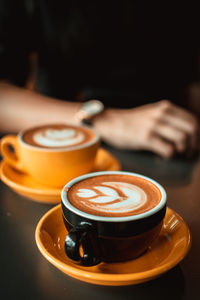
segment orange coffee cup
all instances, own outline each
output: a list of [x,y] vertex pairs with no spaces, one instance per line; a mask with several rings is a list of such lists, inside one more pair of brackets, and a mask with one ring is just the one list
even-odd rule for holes
[[24,134],[30,129],[22,131],[17,135],[7,135],[1,139],[1,153],[5,162],[9,164],[12,167],[21,172],[29,174],[34,180],[41,184],[51,187],[60,187],[64,186],[66,182],[80,175],[85,174],[91,171],[94,165],[95,159],[100,143],[100,136],[95,130],[87,126],[72,126],[78,129],[83,129],[87,130],[92,134],[92,138],[87,142],[69,147],[54,148],[40,147],[29,144],[23,140]]

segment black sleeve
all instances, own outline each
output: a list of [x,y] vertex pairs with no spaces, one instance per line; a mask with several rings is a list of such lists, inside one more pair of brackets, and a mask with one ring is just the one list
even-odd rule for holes
[[31,32],[29,26],[30,21],[27,12],[26,2],[22,0],[0,0],[0,79],[8,80],[13,83],[20,86],[24,86],[27,77],[29,72],[29,56],[31,49]]

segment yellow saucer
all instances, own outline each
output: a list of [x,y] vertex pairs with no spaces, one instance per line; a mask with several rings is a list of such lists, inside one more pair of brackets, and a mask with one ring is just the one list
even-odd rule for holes
[[[60,202],[61,196],[60,197],[61,192],[61,188],[50,188],[43,185],[39,184],[32,179],[32,177],[26,174],[19,172],[11,167],[6,163],[2,161],[0,171],[2,181],[17,193],[30,199],[39,202],[51,204],[55,204]],[[120,164],[116,158],[104,149],[100,148],[98,152],[94,168],[92,171],[105,171],[120,170]]]
[[169,270],[179,263],[185,256],[190,249],[191,239],[189,228],[182,218],[175,212],[172,209],[168,208],[166,214],[163,227],[158,239],[154,243],[145,254],[136,259],[121,263],[100,263],[99,265],[92,267],[85,267],[77,265],[70,261],[66,256],[64,250],[64,242],[67,232],[62,219],[61,205],[58,205],[50,210],[42,217],[37,226],[35,234],[36,243],[43,256],[52,264],[66,274],[79,280],[95,284],[116,286],[123,285],[132,285],[147,281],[157,277]]

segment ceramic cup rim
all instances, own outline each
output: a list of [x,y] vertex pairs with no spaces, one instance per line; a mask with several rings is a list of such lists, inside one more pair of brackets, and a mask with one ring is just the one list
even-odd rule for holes
[[[69,210],[73,213],[79,216],[90,220],[104,222],[124,222],[138,220],[143,219],[149,217],[153,215],[159,211],[166,205],[167,199],[167,195],[165,190],[163,186],[153,179],[144,175],[138,174],[138,173],[123,171],[103,171],[99,172],[94,172],[82,175],[73,179],[66,184],[63,188],[61,192],[61,197],[63,205]],[[84,179],[96,176],[100,176],[98,175],[128,175],[137,177],[142,178],[152,183],[158,188],[161,193],[161,199],[159,203],[153,208],[143,213],[131,216],[119,217],[108,217],[93,215],[82,211],[73,206],[68,200],[67,198],[67,194],[66,190],[76,183]]]
[[[31,126],[25,129],[21,130],[18,134],[19,141],[23,146],[23,147],[34,150],[34,151],[43,152],[67,152],[79,150],[87,148],[95,144],[100,141],[100,135],[96,129],[91,126],[87,125],[81,125],[83,124],[77,125],[76,125],[68,123],[50,123],[48,124],[43,124],[40,126]],[[27,143],[23,140],[23,136],[26,131],[37,128],[45,126],[51,126],[53,125],[61,125],[72,126],[76,128],[85,128],[88,130],[93,132],[94,134],[94,139],[83,144],[75,146],[58,148],[41,147],[33,145],[31,145]]]

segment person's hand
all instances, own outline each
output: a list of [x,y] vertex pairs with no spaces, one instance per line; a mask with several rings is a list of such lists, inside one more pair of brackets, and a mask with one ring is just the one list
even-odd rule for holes
[[124,149],[149,150],[167,158],[172,156],[177,153],[187,153],[191,155],[195,150],[197,146],[198,130],[198,122],[194,115],[182,108],[176,106],[167,100],[163,100],[156,103],[146,105],[131,109],[107,109],[102,116],[97,117],[94,121],[94,125],[99,131],[102,136],[103,140],[112,145]]

